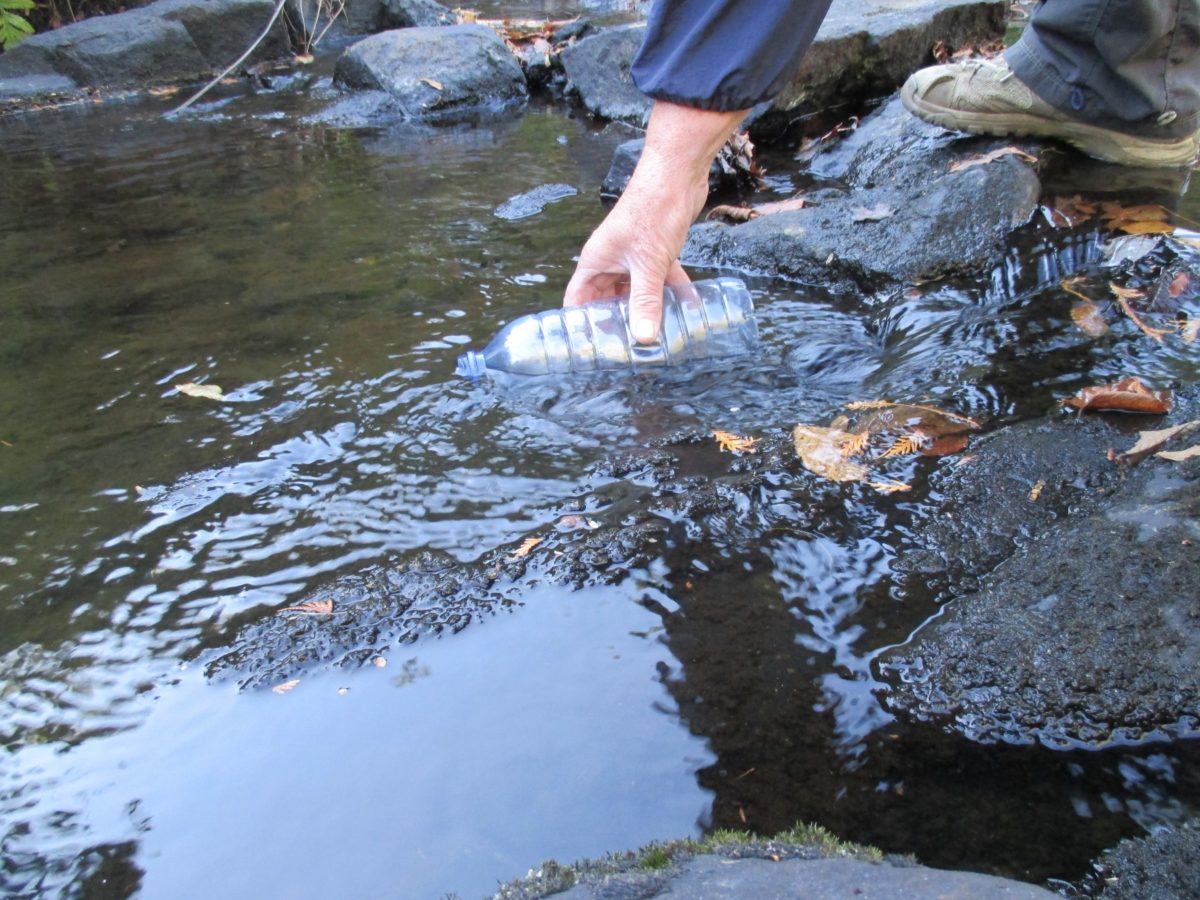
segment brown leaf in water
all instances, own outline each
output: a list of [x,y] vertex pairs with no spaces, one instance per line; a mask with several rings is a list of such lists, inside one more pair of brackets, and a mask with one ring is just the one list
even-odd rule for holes
[[796,451],[803,464],[809,471],[833,481],[860,481],[866,478],[868,471],[867,466],[847,460],[842,449],[848,441],[852,441],[856,438],[838,426],[825,427],[800,423],[793,429],[793,438]]
[[527,537],[519,547],[510,554],[510,558],[515,559],[519,559],[528,556],[531,551],[543,541],[543,538],[537,537]]
[[717,441],[721,450],[738,454],[745,452],[751,453],[756,451],[758,439],[744,437],[725,431],[714,431],[713,436]]
[[1200,444],[1197,444],[1183,450],[1177,451],[1160,451],[1155,455],[1171,461],[1182,461],[1191,458],[1200,457]]
[[880,221],[894,215],[896,211],[895,208],[885,204],[881,203],[871,208],[860,206],[855,207],[851,209],[851,220],[856,223]]
[[981,154],[969,157],[953,162],[949,168],[950,173],[960,172],[976,166],[988,164],[1006,156],[1016,156],[1026,163],[1037,163],[1037,157],[1024,151],[1017,147],[1011,145],[997,149],[985,154]]
[[1190,275],[1188,270],[1182,269],[1176,273],[1168,286],[1168,293],[1173,298],[1178,298],[1190,285]]
[[1070,313],[1072,319],[1079,328],[1089,336],[1095,338],[1104,335],[1108,329],[1108,325],[1099,306],[1090,299],[1084,299],[1072,306]]
[[1055,199],[1051,206],[1052,212],[1063,220],[1069,228],[1083,223],[1097,214],[1098,208],[1096,204],[1086,200],[1080,195],[1076,194],[1068,197],[1060,197]]
[[1173,404],[1171,391],[1151,391],[1136,377],[1128,377],[1111,384],[1091,386],[1082,389],[1074,396],[1061,401],[1063,405],[1073,407],[1079,410],[1103,410],[1155,414],[1163,414],[1169,411]]
[[1177,437],[1190,432],[1200,426],[1200,420],[1193,420],[1186,423],[1162,429],[1143,431],[1139,432],[1138,440],[1133,447],[1121,454],[1115,454],[1112,458],[1116,461],[1122,463],[1131,463],[1136,462],[1148,455],[1159,450],[1172,440]]
[[179,391],[180,393],[190,397],[220,401],[226,399],[222,389],[218,386],[214,384],[198,384],[189,382],[174,385],[175,389]]
[[1170,213],[1166,208],[1158,204],[1143,204],[1128,207],[1116,202],[1106,202],[1101,204],[1101,216],[1106,226],[1112,230],[1132,234],[1153,234],[1170,233],[1175,230],[1169,219]]
[[297,605],[285,607],[276,611],[277,614],[291,613],[317,615],[327,615],[332,614],[334,607],[334,601],[329,599],[325,600],[311,601]]
[[938,437],[920,449],[921,454],[927,456],[941,456],[957,453],[966,448],[969,442],[967,435],[960,433]]
[[300,679],[292,679],[279,684],[271,688],[272,692],[278,694],[283,694],[295,688],[300,683]]

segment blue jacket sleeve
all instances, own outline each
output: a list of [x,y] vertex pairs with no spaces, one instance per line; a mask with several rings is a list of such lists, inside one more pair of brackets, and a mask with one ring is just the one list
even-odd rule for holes
[[648,96],[689,106],[722,111],[748,109],[780,92],[798,68],[826,13],[832,0],[656,0],[649,16],[643,43],[633,62],[632,73],[636,85]]

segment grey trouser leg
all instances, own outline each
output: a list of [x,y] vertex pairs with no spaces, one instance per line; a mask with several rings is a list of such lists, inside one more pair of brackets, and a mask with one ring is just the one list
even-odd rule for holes
[[1033,15],[1020,40],[1004,54],[1013,72],[1038,96],[1061,111],[1088,123],[1144,137],[1175,139],[1200,129],[1200,0],[1045,0]]

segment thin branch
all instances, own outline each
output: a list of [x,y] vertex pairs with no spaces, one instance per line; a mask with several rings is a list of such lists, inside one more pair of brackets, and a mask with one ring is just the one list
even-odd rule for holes
[[286,0],[277,0],[272,14],[261,34],[255,39],[242,55],[189,99],[164,115],[173,116],[185,110],[197,101],[231,72],[243,63],[257,48],[268,35],[284,7]]

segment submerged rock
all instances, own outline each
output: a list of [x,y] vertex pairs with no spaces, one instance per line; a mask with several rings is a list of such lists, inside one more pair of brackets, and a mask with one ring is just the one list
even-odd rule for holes
[[1096,873],[1094,880],[1102,889],[1093,895],[1103,900],[1190,900],[1200,895],[1200,821],[1193,820],[1176,829],[1158,831],[1146,837],[1121,841],[1116,847],[1102,855],[1095,865]]
[[577,189],[572,184],[554,183],[539,186],[529,191],[511,197],[494,210],[494,215],[502,219],[511,220],[526,218],[541,213],[548,204],[579,194]]
[[522,102],[527,95],[526,83],[520,67],[500,37],[488,27],[471,24],[429,28],[407,28],[375,34],[349,47],[335,65],[335,83],[344,88],[383,91],[389,101],[372,111],[374,115],[390,114],[412,119],[433,119],[455,113]]

